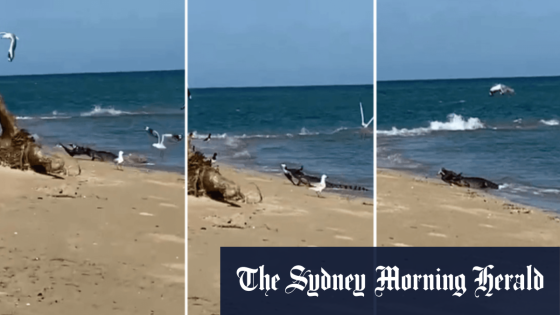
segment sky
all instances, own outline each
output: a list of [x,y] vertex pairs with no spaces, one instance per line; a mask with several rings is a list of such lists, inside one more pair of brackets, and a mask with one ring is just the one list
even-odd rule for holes
[[513,77],[524,76],[553,76],[560,75],[560,41],[558,36],[560,28],[560,0],[550,0],[529,1],[523,0],[477,0],[461,1],[439,0],[377,0],[377,7],[377,70],[378,80],[444,79],[457,78]]
[[7,57],[10,41],[6,39],[0,39],[0,75],[15,75],[69,73],[165,70],[181,70],[185,68],[185,0],[102,0],[88,1],[66,0],[27,0],[25,1],[5,1],[0,12],[0,31],[13,33],[20,38],[18,42],[13,62],[8,62]]
[[188,7],[188,81],[191,88],[323,85],[373,84],[373,0],[289,0],[273,1],[251,0],[216,0],[212,1],[189,0]]

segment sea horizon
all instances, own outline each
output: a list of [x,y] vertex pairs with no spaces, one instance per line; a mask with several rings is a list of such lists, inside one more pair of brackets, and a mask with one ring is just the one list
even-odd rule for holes
[[510,79],[519,79],[542,78],[555,78],[560,77],[560,74],[556,75],[550,75],[528,76],[524,76],[502,77],[484,77],[462,78],[442,78],[420,79],[406,79],[384,80],[378,80],[377,83],[384,82],[382,83],[399,82],[408,82],[431,81],[458,81],[465,80],[463,81],[476,80],[487,80]]
[[28,74],[6,75],[0,75],[0,78],[11,77],[33,77],[38,76],[36,77],[55,76],[63,76],[86,75],[91,75],[116,74],[139,73],[143,73],[166,72],[176,72],[185,71],[185,69],[174,69],[172,70],[144,70],[124,71],[120,71],[98,72],[80,72],[58,73],[32,74]]

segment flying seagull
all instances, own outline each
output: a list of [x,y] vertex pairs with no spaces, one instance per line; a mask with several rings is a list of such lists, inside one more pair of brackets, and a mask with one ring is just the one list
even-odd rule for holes
[[366,124],[364,123],[364,119],[362,103],[360,101],[360,106],[362,122],[362,127],[364,128],[368,128],[368,127],[371,123],[373,121],[374,117],[372,117],[370,121]]
[[0,35],[2,35],[2,38],[11,40],[10,47],[8,53],[8,59],[11,63],[12,62],[15,56],[15,50],[17,45],[17,41],[20,39],[12,33],[2,32],[0,32]]
[[[158,141],[159,142],[151,144],[154,145],[152,146],[160,150],[162,150],[166,149],[165,145],[163,143],[165,139],[165,138],[169,138],[175,141],[180,141],[184,138],[183,137],[182,135],[169,134],[163,134],[160,136],[158,132],[147,126],[145,130],[146,130],[147,133],[153,137],[158,139]],[[163,155],[163,150],[162,153]]]
[[211,137],[211,134],[209,134],[208,137],[203,140],[203,141],[207,142],[205,141],[210,141]]
[[496,84],[490,88],[489,95],[492,96],[497,93],[498,93],[499,91],[500,95],[509,94],[515,94],[514,90],[511,88],[505,85],[501,84]]
[[321,182],[315,186],[308,189],[313,190],[317,193],[317,196],[320,197],[320,193],[323,191],[326,186],[326,181],[327,175],[325,175],[323,174],[321,178]]

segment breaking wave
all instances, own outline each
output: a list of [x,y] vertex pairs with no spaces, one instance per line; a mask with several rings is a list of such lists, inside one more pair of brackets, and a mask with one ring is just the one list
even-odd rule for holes
[[411,129],[398,129],[394,127],[390,130],[378,130],[377,133],[381,135],[392,136],[413,136],[425,134],[435,131],[462,131],[482,129],[486,126],[481,122],[479,118],[475,118],[471,117],[466,120],[460,115],[453,113],[449,115],[448,114],[446,122],[434,121],[430,122],[430,126]]
[[555,126],[560,124],[560,122],[559,121],[555,119],[550,119],[552,120],[540,120],[540,122],[546,125],[551,126]]
[[82,113],[79,115],[83,117],[96,116],[109,116],[128,115],[132,115],[136,113],[134,113],[115,109],[112,107],[104,108],[98,105],[95,105],[93,109],[88,112]]

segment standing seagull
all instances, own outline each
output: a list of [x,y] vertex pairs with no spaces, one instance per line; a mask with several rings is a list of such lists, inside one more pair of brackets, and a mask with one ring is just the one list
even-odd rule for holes
[[368,128],[368,127],[371,123],[373,121],[374,117],[372,117],[370,121],[366,124],[365,125],[364,118],[362,104],[360,101],[360,106],[362,122],[362,127],[364,128]]
[[217,162],[216,161],[217,153],[214,153],[213,156],[210,161],[212,166],[213,165]]
[[202,141],[210,141],[211,137],[211,134],[209,134],[207,138]]
[[124,161],[123,155],[123,151],[119,151],[119,156],[114,161],[116,165],[117,169],[121,170],[122,172],[122,164]]
[[315,186],[313,187],[311,187],[308,189],[316,191],[318,197],[320,197],[320,193],[323,191],[326,186],[326,181],[327,175],[325,175],[323,174],[321,178],[321,182]]
[[12,33],[2,32],[0,32],[0,33],[4,39],[9,39],[11,40],[10,47],[8,53],[8,59],[11,63],[14,58],[15,56],[15,50],[17,45],[17,41],[20,39]]

